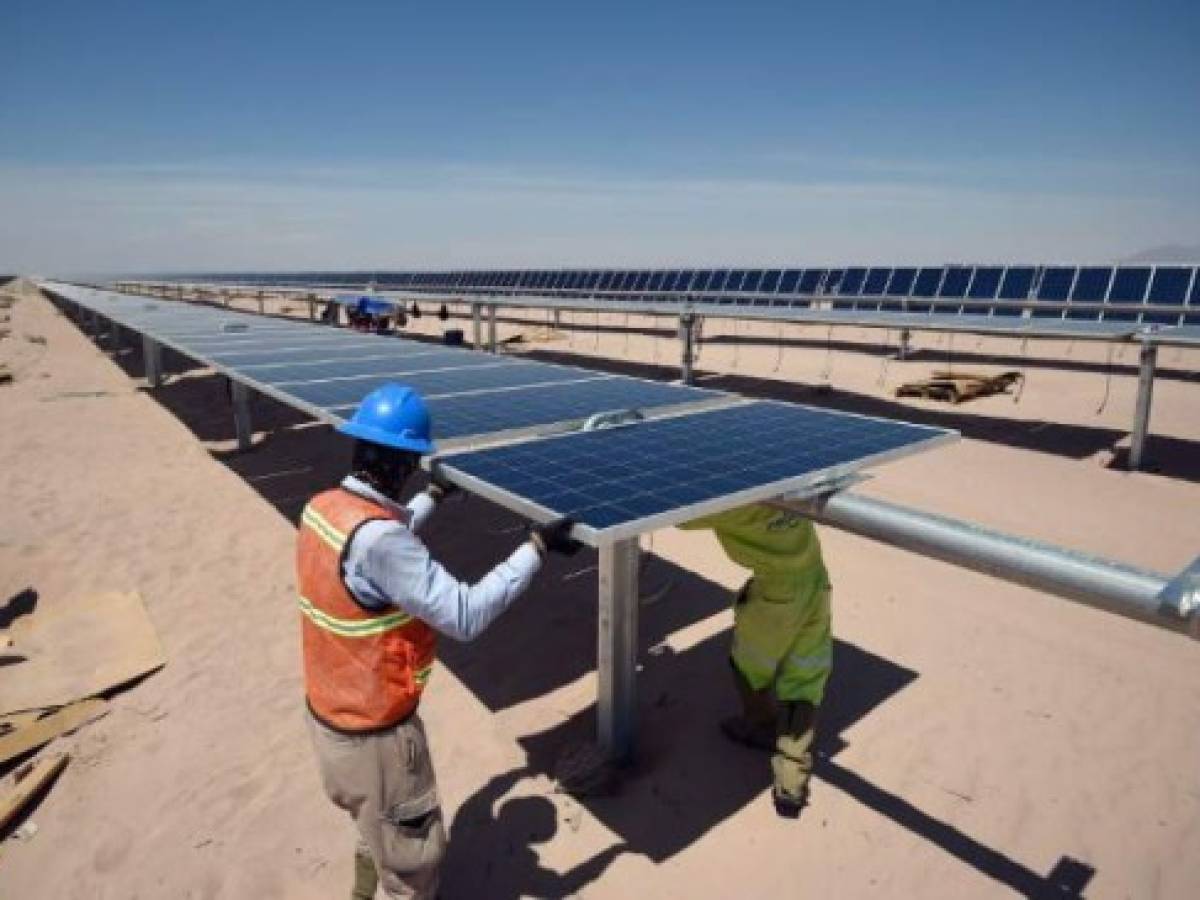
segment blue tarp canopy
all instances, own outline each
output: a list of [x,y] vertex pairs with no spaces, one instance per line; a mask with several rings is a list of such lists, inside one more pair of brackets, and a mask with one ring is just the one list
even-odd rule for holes
[[348,294],[334,296],[334,302],[353,310],[359,314],[382,315],[389,315],[394,313],[396,309],[396,303],[386,299],[371,295]]

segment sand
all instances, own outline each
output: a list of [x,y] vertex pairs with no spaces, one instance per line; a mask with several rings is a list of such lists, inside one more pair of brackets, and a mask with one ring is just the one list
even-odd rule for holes
[[[643,608],[639,759],[615,797],[577,803],[552,792],[548,773],[564,748],[592,734],[595,678],[595,556],[554,562],[510,613],[475,645],[446,644],[422,709],[452,830],[443,897],[1007,896],[1073,886],[1096,898],[1200,896],[1200,769],[1200,646],[1180,637],[824,528],[821,534],[835,587],[836,664],[824,718],[812,804],[798,823],[778,820],[769,804],[766,760],[723,742],[714,724],[734,703],[727,680],[728,592],[744,578],[707,535],[667,531],[648,536],[644,590],[670,587],[664,599]],[[258,447],[239,455],[223,384],[205,370],[178,371],[154,394],[144,391],[136,353],[96,346],[45,302],[28,295],[12,311],[12,334],[0,347],[18,378],[0,392],[0,600],[32,588],[46,608],[94,590],[140,590],[169,657],[166,668],[114,699],[112,713],[64,741],[76,757],[31,817],[41,829],[29,843],[7,843],[0,864],[0,898],[324,898],[349,892],[351,825],[323,799],[303,727],[292,572],[293,519],[307,496],[339,477],[347,448],[334,434],[266,401],[255,403]],[[1056,342],[1020,349],[1015,340],[917,337],[924,355],[883,367],[879,334],[838,328],[830,354],[825,329],[798,329],[780,362],[771,326],[731,326],[708,322],[700,363],[708,385],[956,426],[967,437],[957,446],[889,466],[863,488],[869,493],[1171,572],[1200,553],[1200,423],[1195,354],[1167,350],[1155,397],[1153,472],[1129,474],[1116,465],[1132,413],[1134,351],[1120,351],[1103,412],[1105,348]],[[466,577],[476,577],[520,538],[516,518],[477,499],[449,503],[426,535],[433,552]],[[960,407],[890,399],[891,386],[943,363],[953,349],[955,365],[992,370],[1025,366],[1030,379],[1020,400],[995,396]],[[660,338],[587,330],[538,349],[594,364],[676,363],[677,345],[664,329]],[[413,324],[431,334],[442,326],[428,314]],[[502,321],[500,338],[531,326]]]

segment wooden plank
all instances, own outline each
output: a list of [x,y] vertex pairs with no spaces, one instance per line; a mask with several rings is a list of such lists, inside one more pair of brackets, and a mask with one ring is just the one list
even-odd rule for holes
[[29,660],[5,667],[5,677],[0,678],[0,714],[62,705],[93,696],[130,681],[162,666],[165,662],[160,640],[138,593],[105,592],[71,598],[54,607],[38,610],[15,621],[10,631],[19,648],[29,651]]
[[0,737],[0,764],[49,742],[59,736],[70,732],[108,713],[108,703],[100,698],[89,698],[66,706],[44,717]]
[[33,796],[65,767],[69,759],[69,754],[62,752],[47,755],[25,763],[0,781],[0,829],[5,828],[30,800]]

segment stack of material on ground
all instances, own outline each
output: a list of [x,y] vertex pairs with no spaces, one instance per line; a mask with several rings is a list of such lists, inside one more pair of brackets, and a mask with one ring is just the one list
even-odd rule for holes
[[942,371],[933,371],[930,378],[905,383],[895,388],[895,397],[916,397],[950,402],[956,404],[979,397],[1008,392],[1009,388],[1021,384],[1024,378],[1021,372],[1009,371],[994,375],[966,372]]
[[[110,592],[65,601],[49,609],[39,608],[36,593],[27,590],[10,599],[0,610],[0,661],[6,674],[0,681],[0,770],[17,763],[0,781],[0,834],[6,833],[9,827],[60,773],[71,757],[59,739],[108,713],[108,701],[99,695],[156,670],[165,664],[165,655],[139,594]],[[29,756],[45,746],[44,753]]]

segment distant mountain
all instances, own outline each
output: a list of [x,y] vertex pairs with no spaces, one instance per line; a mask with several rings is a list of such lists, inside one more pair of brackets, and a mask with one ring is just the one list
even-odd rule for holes
[[1129,263],[1138,262],[1188,263],[1194,263],[1200,261],[1200,244],[1192,245],[1168,244],[1150,248],[1127,257],[1120,261]]

